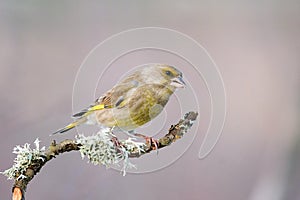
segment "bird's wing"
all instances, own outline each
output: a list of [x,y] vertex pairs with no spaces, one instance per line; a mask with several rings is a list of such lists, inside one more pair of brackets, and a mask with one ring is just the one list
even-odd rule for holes
[[131,92],[130,91],[139,86],[139,82],[135,80],[131,77],[128,77],[128,78],[118,84],[108,91],[102,96],[95,100],[94,104],[91,105],[87,108],[73,115],[72,117],[76,118],[80,118],[89,114],[95,111],[104,109],[115,108],[120,108],[124,106],[128,101],[128,97],[129,97]]

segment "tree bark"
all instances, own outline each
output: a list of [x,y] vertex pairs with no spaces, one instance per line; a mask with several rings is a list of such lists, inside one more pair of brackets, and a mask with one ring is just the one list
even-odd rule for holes
[[[31,163],[24,174],[27,177],[17,180],[15,177],[15,182],[13,188],[12,200],[25,200],[25,192],[28,184],[41,169],[46,163],[54,158],[58,155],[68,152],[73,151],[79,151],[81,144],[79,144],[74,140],[67,139],[57,144],[54,139],[50,145],[43,156],[43,158],[35,162]],[[146,143],[142,152],[138,151],[133,151],[128,155],[132,158],[136,158],[141,156],[154,150],[162,148],[168,146],[174,142],[179,139],[190,129],[197,117],[199,113],[193,112],[189,112],[176,124],[171,126],[167,134],[163,137],[157,140],[157,143],[155,144],[151,142]],[[20,174],[17,174],[17,178]]]

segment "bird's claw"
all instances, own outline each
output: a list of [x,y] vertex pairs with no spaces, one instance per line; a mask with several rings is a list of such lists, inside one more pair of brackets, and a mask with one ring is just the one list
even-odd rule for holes
[[149,145],[152,150],[157,150],[157,155],[158,153],[158,147],[159,143],[158,140],[155,139],[151,137],[136,133],[133,135],[144,138],[146,140],[146,144]]
[[117,137],[115,136],[114,135],[111,139],[111,140],[118,149],[121,145],[121,144]]
[[151,145],[149,146],[153,149],[151,150],[157,150],[157,154],[158,152],[158,143],[159,145],[158,140],[155,139],[151,137],[146,137],[145,140],[146,138],[146,143],[149,144]]

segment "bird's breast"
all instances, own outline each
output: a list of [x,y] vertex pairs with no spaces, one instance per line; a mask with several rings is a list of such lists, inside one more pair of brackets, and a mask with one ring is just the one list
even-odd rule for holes
[[146,88],[139,93],[136,98],[133,98],[129,105],[130,117],[134,123],[140,126],[150,121],[160,114],[163,109],[167,103],[172,92],[171,92],[164,87],[157,87],[153,86],[155,87]]

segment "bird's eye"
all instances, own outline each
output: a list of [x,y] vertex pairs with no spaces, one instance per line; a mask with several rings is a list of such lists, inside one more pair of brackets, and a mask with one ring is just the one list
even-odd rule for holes
[[166,73],[165,71],[166,75],[171,76],[172,72],[171,74],[171,71],[166,71]]

